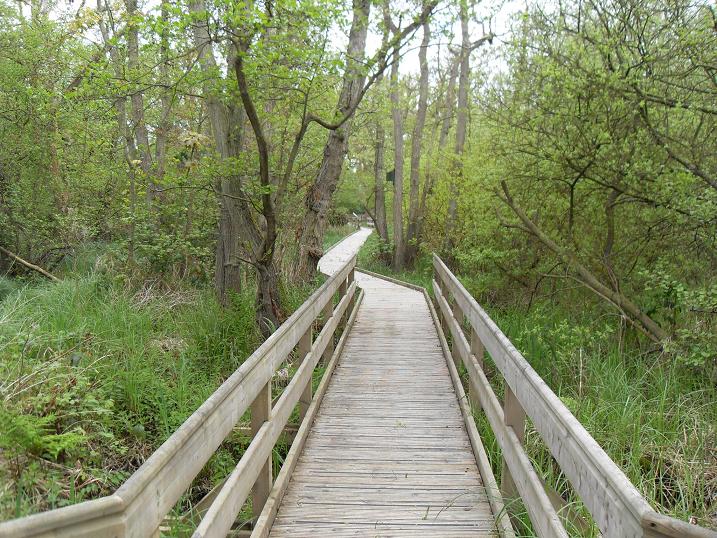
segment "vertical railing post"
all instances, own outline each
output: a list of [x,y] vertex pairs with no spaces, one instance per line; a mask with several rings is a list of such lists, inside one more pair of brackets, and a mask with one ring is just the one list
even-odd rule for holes
[[[511,388],[505,382],[504,391],[504,421],[507,426],[512,428],[516,435],[521,445],[524,445],[526,414],[520,403],[515,396]],[[501,492],[505,498],[514,498],[518,496],[518,492],[509,470],[504,459],[503,463],[501,481]]]
[[[337,305],[343,298],[347,294],[348,278],[345,278],[341,283],[339,287],[338,294],[338,300]],[[347,318],[345,315],[342,315],[340,322],[339,320],[338,328],[343,329],[345,325]]]
[[[481,340],[474,328],[471,326],[471,336],[470,347],[471,353],[475,358],[478,365],[481,370],[484,370],[484,359],[485,351]],[[469,383],[469,401],[472,409],[476,410],[481,409],[480,400],[473,383]]]
[[[458,330],[462,331],[464,316],[463,312],[454,296],[452,307],[452,315],[458,325]],[[458,346],[456,342],[458,339],[459,335],[452,335],[451,354],[455,365],[457,369],[461,366],[462,359],[458,350]]]
[[[255,518],[259,517],[272,488],[272,456],[270,455],[264,463],[255,483],[252,489],[252,510]],[[272,397],[271,392],[271,379],[261,390],[254,401],[251,406],[251,427],[252,435],[255,436],[264,423],[269,420],[271,412]]]
[[[350,300],[344,315],[344,328],[348,320],[350,316],[355,302],[355,293]],[[350,288],[354,281],[355,277],[355,267],[352,267],[348,275],[347,280],[347,290]]]
[[[311,351],[312,343],[313,323],[299,340],[297,350],[299,357],[299,365],[303,362]],[[312,400],[312,380],[310,377],[306,387],[302,393],[299,400],[299,423],[302,423],[305,417]]]
[[[450,297],[446,294],[445,289],[446,287],[437,271],[436,272],[434,268],[434,278],[437,285],[440,290],[441,294],[448,304],[450,304]],[[448,336],[448,326],[446,314],[445,315],[442,308],[438,308],[438,313],[441,327],[443,332],[446,337]]]
[[[333,354],[334,348],[334,339],[332,334],[328,339],[327,345],[322,355],[321,364],[326,365],[330,359]],[[328,300],[322,310],[323,326],[327,324],[333,313],[333,300],[330,296]]]

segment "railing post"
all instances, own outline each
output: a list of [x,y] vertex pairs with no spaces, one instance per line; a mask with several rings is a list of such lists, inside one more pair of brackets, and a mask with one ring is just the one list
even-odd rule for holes
[[[477,333],[473,327],[471,327],[471,334],[470,349],[472,354],[475,358],[478,365],[481,370],[484,370],[484,356],[485,352],[484,347]],[[481,409],[480,399],[474,388],[474,383],[469,383],[469,401],[472,409],[476,410]]]
[[[348,277],[341,282],[338,291],[338,300],[337,305],[343,298],[347,294],[348,285]],[[337,327],[343,329],[345,325],[347,319],[346,315],[342,315],[341,319]]]
[[[459,327],[458,331],[462,331],[464,316],[463,312],[454,296],[452,307],[452,315]],[[451,354],[455,365],[457,369],[461,366],[462,359],[458,351],[458,347],[456,343],[457,335],[452,335]]]
[[[355,302],[355,294],[350,300],[344,315],[344,328],[348,321],[354,306]],[[355,277],[355,269],[356,268],[352,267],[348,275],[347,280],[347,290],[350,288],[354,281]]]
[[[526,414],[520,403],[515,396],[511,388],[505,382],[504,391],[505,395],[504,400],[504,421],[507,426],[512,428],[516,435],[521,445],[524,445]],[[507,466],[504,459],[503,463],[501,479],[501,492],[505,498],[514,498],[518,496],[518,492],[513,479]]]
[[[252,489],[252,507],[254,518],[259,517],[272,488],[272,455],[266,460]],[[271,396],[271,380],[261,389],[251,406],[251,424],[252,436],[255,436],[264,423],[269,420],[271,412],[272,397]]]
[[[334,338],[332,334],[328,341],[327,345],[322,355],[321,364],[326,365],[330,359],[333,354],[334,348]],[[326,304],[322,309],[323,325],[324,327],[333,314],[333,301],[330,297]]]
[[[446,287],[441,279],[441,276],[434,270],[434,279],[439,288],[441,293],[448,304],[450,304],[450,297],[446,294],[445,289]],[[449,330],[446,316],[441,308],[439,308],[438,313],[440,321],[441,328],[445,336],[447,337],[449,333]]]
[[[305,360],[312,347],[312,341],[313,323],[299,340],[297,350],[299,357],[299,365]],[[299,401],[299,423],[302,423],[305,417],[312,400],[312,379],[310,378],[308,383],[301,395]]]

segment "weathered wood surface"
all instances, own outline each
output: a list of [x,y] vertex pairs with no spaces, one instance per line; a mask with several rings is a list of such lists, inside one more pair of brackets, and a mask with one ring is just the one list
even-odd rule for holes
[[[365,295],[303,450],[299,458],[269,535],[273,537],[296,536],[438,536],[446,538],[464,536],[497,536],[495,521],[464,423],[448,369],[424,295],[417,291],[358,272],[356,278]],[[338,261],[325,260],[320,269],[330,271],[333,263],[340,267],[342,250],[335,247],[332,252]],[[357,242],[365,239],[359,231],[348,239]]]

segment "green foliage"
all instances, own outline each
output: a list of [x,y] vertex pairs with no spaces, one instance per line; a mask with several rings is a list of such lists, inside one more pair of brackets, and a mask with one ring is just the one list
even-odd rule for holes
[[331,226],[325,231],[323,246],[325,252],[334,246],[343,239],[356,231],[356,226],[349,224],[341,226]]
[[88,442],[83,432],[79,429],[59,434],[51,433],[57,417],[53,414],[40,417],[34,417],[30,415],[15,415],[5,410],[0,410],[0,419],[2,423],[0,430],[0,447],[8,451],[11,457],[19,453],[24,455],[28,453],[38,456],[43,456],[55,460],[62,454],[75,455],[75,450],[82,444]]
[[[659,511],[684,519],[694,518],[702,525],[711,525],[717,486],[714,460],[711,454],[712,438],[717,417],[717,392],[712,381],[695,375],[678,359],[666,361],[660,356],[641,356],[636,349],[621,341],[613,325],[606,321],[556,308],[549,303],[542,303],[528,313],[518,309],[489,309],[491,316],[597,441]],[[564,480],[545,446],[534,433],[528,433],[528,453],[542,475],[570,502],[589,518],[579,499]],[[489,441],[495,468],[500,466],[495,441]],[[484,440],[493,438],[487,425],[480,422]]]
[[[109,493],[140,461],[131,454],[148,454],[169,436],[257,346],[260,340],[254,320],[252,291],[233,297],[231,307],[223,309],[216,304],[211,291],[186,288],[168,288],[154,281],[137,288],[110,276],[95,273],[84,276],[69,276],[62,283],[28,287],[7,297],[0,308],[0,398],[4,401],[0,425],[0,445],[7,457],[0,459],[0,471],[12,484],[0,497],[0,513],[6,518],[48,508],[50,497],[58,505]],[[70,494],[78,471],[86,477],[76,483],[83,485]],[[47,466],[46,461],[60,463],[60,467]],[[51,489],[61,484],[61,491]]]

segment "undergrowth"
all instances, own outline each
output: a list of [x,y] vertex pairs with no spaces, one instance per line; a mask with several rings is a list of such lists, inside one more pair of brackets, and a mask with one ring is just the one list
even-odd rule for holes
[[[229,308],[220,308],[209,285],[190,287],[180,282],[169,283],[101,269],[101,265],[82,262],[67,265],[62,282],[21,285],[3,278],[0,285],[0,521],[111,494],[262,342],[255,324],[253,286],[248,285],[243,293],[232,295]],[[189,506],[232,470],[249,441],[233,434],[207,465],[184,500],[184,507]],[[285,285],[283,293],[287,315],[297,308],[315,288]]]
[[346,224],[339,226],[329,226],[325,231],[323,243],[323,250],[326,252],[340,241],[349,235],[357,231],[356,225]]

